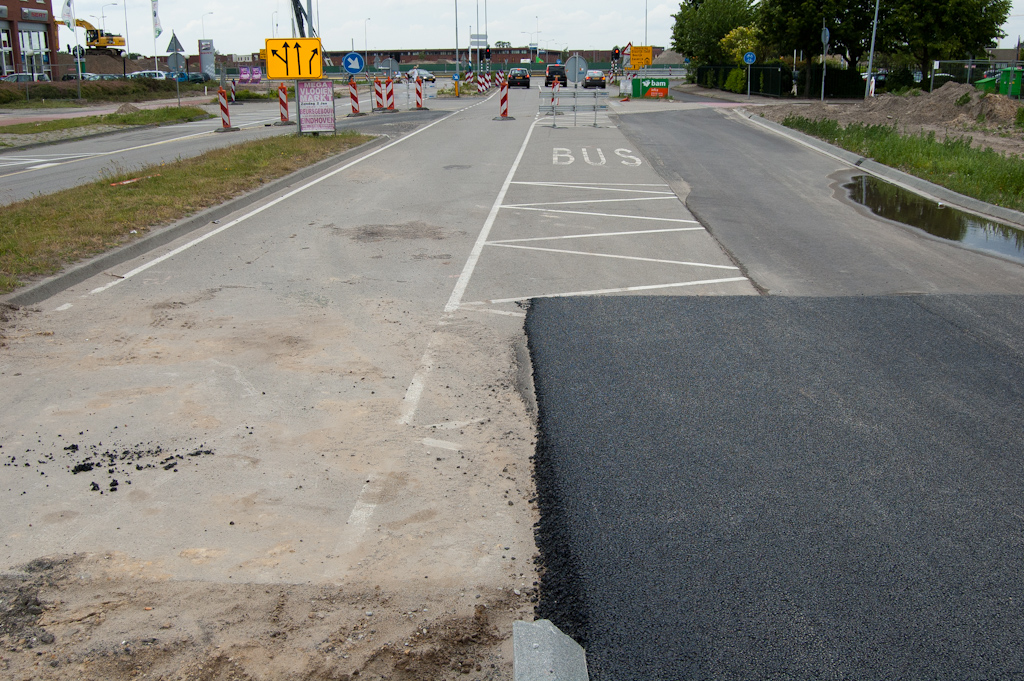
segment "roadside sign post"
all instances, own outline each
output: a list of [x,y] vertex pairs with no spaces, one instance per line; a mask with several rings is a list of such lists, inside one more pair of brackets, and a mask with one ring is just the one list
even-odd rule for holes
[[[588,63],[584,58],[577,55],[574,55],[567,60],[565,69],[567,80],[573,84],[574,89],[577,89],[579,84],[584,78],[588,67]],[[576,99],[574,94],[574,105],[573,109],[574,115],[574,127],[576,124],[576,111],[577,107],[575,105]]]
[[822,77],[821,96],[821,101],[823,102],[825,98],[825,79],[827,64],[827,53],[830,36],[829,28],[823,26],[821,34],[821,38],[823,45]]
[[[182,55],[184,51],[180,42],[177,38],[173,30],[171,40],[166,51],[171,55],[168,59],[168,63],[169,67],[178,71],[182,71],[182,64],[186,63]],[[177,72],[173,75],[175,77],[177,98],[179,107],[181,106],[180,97],[180,83]]]
[[747,66],[747,97],[749,98],[751,94],[751,65],[755,63],[756,59],[755,52],[749,51],[745,53],[743,58],[744,62]]

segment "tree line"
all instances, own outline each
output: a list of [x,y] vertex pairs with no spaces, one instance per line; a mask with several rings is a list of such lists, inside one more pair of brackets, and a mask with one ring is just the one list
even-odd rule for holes
[[[672,48],[698,64],[733,64],[747,51],[754,51],[760,62],[766,57],[779,57],[801,52],[806,55],[822,54],[822,27],[828,27],[830,34],[829,54],[840,54],[851,67],[867,61],[877,0],[762,0],[756,4],[751,0],[684,0],[674,18]],[[1011,0],[881,0],[878,4],[878,20],[875,47],[876,54],[902,55],[926,73],[934,60],[984,57],[986,48],[995,46],[1011,8]]]

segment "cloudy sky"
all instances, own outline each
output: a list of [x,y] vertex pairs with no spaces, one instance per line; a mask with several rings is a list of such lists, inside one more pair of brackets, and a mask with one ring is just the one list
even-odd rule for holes
[[[478,21],[476,0],[458,1],[458,35],[461,48],[467,45],[471,25],[475,34],[485,25],[492,45],[503,40],[518,46],[537,41],[543,49],[607,49],[630,42],[647,44],[669,46],[673,13],[678,10],[678,1],[648,0],[598,0],[526,3],[501,0],[480,0]],[[413,49],[455,45],[456,0],[378,0],[369,3],[313,1],[313,14],[326,50],[337,51],[367,47],[371,50]],[[221,53],[249,54],[261,48],[266,37],[291,37],[290,0],[159,0],[159,15],[164,32],[155,42],[157,54],[164,54],[173,29],[188,54],[198,53],[197,41],[205,35]],[[108,32],[126,34],[131,51],[151,56],[155,50],[149,0],[74,0],[77,17],[98,25],[103,24]],[[1024,36],[1024,0],[1016,0],[1004,30],[1009,35],[1000,46],[1014,46],[1018,35]],[[58,36],[62,49],[75,41],[71,31],[61,25]],[[63,0],[54,0],[54,13],[59,19]],[[84,44],[84,35],[80,29],[79,38]]]

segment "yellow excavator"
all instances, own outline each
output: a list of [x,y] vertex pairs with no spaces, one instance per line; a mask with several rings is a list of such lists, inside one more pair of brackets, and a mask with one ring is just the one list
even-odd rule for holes
[[86,37],[86,47],[89,54],[103,54],[111,56],[120,56],[125,50],[126,43],[124,38],[120,35],[108,33],[96,28],[88,22],[76,18],[75,25],[85,29]]

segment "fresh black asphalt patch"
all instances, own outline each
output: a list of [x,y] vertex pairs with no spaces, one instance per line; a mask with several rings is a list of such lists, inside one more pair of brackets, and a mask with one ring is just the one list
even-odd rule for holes
[[816,298],[642,296],[534,300],[525,321],[534,368],[540,431],[536,468],[541,518],[537,531],[544,573],[537,611],[585,646],[593,681],[708,679],[984,679],[1021,677],[1024,666],[1024,298],[1005,296],[920,296]]

